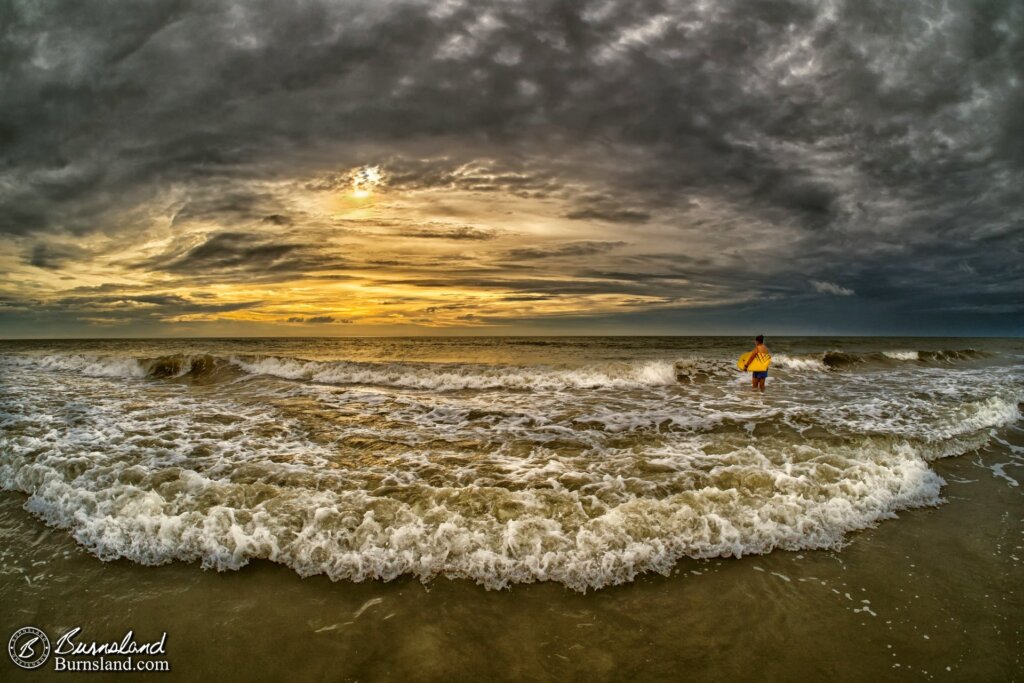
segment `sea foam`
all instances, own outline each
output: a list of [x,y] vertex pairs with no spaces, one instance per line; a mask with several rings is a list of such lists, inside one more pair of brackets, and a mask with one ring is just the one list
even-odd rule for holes
[[452,391],[468,389],[543,389],[632,388],[675,384],[677,379],[673,362],[655,361],[624,363],[608,363],[568,369],[517,366],[423,363],[361,363],[340,361],[326,362],[274,357],[250,359],[234,357],[231,362],[250,374],[275,376],[288,379],[340,385],[361,384],[441,391]]
[[[645,572],[669,573],[679,558],[740,557],[783,549],[842,548],[851,532],[893,517],[899,510],[940,504],[942,481],[929,462],[969,452],[1020,419],[1021,388],[1002,368],[949,370],[897,361],[866,374],[834,373],[795,363],[775,393],[751,394],[725,359],[606,361],[575,367],[433,363],[314,361],[294,357],[187,354],[131,357],[50,354],[29,359],[7,357],[0,378],[0,487],[26,494],[26,509],[64,530],[101,559],[126,558],[146,565],[185,560],[218,570],[235,570],[258,558],[283,563],[303,575],[324,574],[334,579],[467,578],[492,589],[533,581],[556,581],[580,592],[626,582]],[[707,378],[702,382],[679,382],[679,376]]]
[[[705,487],[658,498],[615,493],[616,481],[595,482],[595,491],[556,489],[493,491],[486,488],[417,485],[400,498],[383,497],[366,490],[335,490],[305,486],[278,487],[260,503],[251,485],[183,470],[150,471],[134,482],[105,481],[99,472],[87,470],[71,481],[63,472],[64,464],[45,457],[32,463],[15,458],[0,469],[4,487],[28,492],[27,509],[54,525],[70,529],[77,541],[104,560],[123,558],[150,565],[182,560],[221,570],[239,569],[256,557],[286,564],[302,575],[325,574],[336,580],[394,579],[405,573],[426,580],[438,575],[471,579],[492,589],[532,581],[556,581],[580,591],[631,581],[641,572],[668,573],[679,558],[738,557],[774,549],[840,548],[845,534],[891,516],[896,510],[938,503],[942,480],[906,445],[887,453],[831,455],[828,479],[817,476],[818,462],[810,461],[767,472],[756,464],[733,464],[710,477]],[[623,500],[587,512],[585,499],[604,487]]]

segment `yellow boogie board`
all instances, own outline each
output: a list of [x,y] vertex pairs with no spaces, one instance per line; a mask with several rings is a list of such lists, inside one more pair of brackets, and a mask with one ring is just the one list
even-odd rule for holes
[[[756,372],[767,370],[771,363],[771,356],[767,353],[757,354],[753,350],[742,355],[738,360],[737,367],[741,370]],[[749,367],[745,367],[748,360],[752,358]]]

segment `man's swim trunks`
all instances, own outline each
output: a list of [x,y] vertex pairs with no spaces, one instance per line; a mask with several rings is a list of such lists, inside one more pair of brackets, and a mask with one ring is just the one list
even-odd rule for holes
[[767,370],[763,371],[753,371],[753,379],[766,379],[768,374]]

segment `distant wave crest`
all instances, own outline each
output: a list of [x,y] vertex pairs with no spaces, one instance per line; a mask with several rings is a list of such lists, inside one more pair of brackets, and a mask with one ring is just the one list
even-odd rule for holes
[[[0,357],[0,489],[25,493],[27,511],[68,532],[99,559],[126,558],[149,566],[183,560],[219,570],[235,570],[258,558],[282,563],[302,575],[324,574],[335,580],[465,578],[492,588],[550,580],[581,592],[630,581],[643,572],[670,573],[680,558],[737,557],[783,549],[842,548],[851,532],[893,517],[901,510],[940,504],[943,479],[928,463],[981,448],[1002,427],[1020,423],[1022,393],[1018,377],[999,368],[940,373],[928,394],[902,372],[839,376],[814,374],[872,364],[948,364],[972,357],[962,352],[893,351],[872,354],[829,353],[775,359],[788,374],[788,398],[752,398],[733,361],[726,357],[594,362],[577,368],[459,363],[319,361],[287,356],[177,354],[130,358],[72,353]],[[225,391],[179,391],[184,384],[237,382]],[[335,390],[332,384],[398,387],[403,391]],[[716,385],[662,387],[709,381]]]
[[594,364],[573,368],[561,368],[439,363],[375,363],[340,361],[311,361],[292,358],[270,357],[248,359],[233,357],[231,363],[253,375],[269,375],[288,379],[340,385],[357,384],[449,391],[472,389],[581,389],[607,387],[626,388],[668,385],[677,382],[674,363],[663,361]]
[[56,354],[39,357],[18,357],[8,360],[17,364],[33,364],[48,370],[74,371],[88,376],[165,379],[183,379],[209,382],[261,375],[326,384],[383,386],[441,391],[496,389],[531,390],[584,389],[605,387],[622,389],[670,385],[677,382],[677,365],[669,361],[609,362],[566,368],[446,363],[385,363],[342,361],[319,361],[277,356],[218,356],[206,354],[178,354],[149,358],[130,358],[73,354]]
[[887,367],[912,362],[922,365],[943,365],[986,357],[984,353],[973,349],[948,349],[946,350],[897,350],[863,353],[856,353],[837,350],[830,350],[819,354],[805,355],[795,355],[779,354],[774,357],[774,362],[779,366],[790,370],[829,371],[847,370],[860,366],[878,366]]
[[[37,366],[47,370],[76,372],[87,376],[160,379],[210,383],[260,375],[325,384],[386,386],[399,388],[446,391],[500,389],[523,390],[554,390],[612,388],[624,389],[663,386],[679,383],[703,383],[735,374],[735,364],[730,360],[699,357],[685,359],[595,363],[572,367],[497,365],[462,363],[323,361],[283,356],[222,356],[207,354],[178,354],[140,358],[78,354],[52,354],[43,356],[11,356],[4,359],[8,363]],[[834,350],[808,355],[776,354],[773,359],[775,368],[793,372],[818,372],[850,370],[857,367],[889,366],[913,363],[920,365],[943,365],[983,357],[984,353],[971,349],[949,350],[897,350],[860,354]]]

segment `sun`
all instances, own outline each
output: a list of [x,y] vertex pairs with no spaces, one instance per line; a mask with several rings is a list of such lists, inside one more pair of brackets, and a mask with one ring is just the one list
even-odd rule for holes
[[356,198],[365,198],[370,196],[374,190],[383,180],[383,175],[379,166],[366,166],[353,170],[350,175],[352,184],[352,196]]

